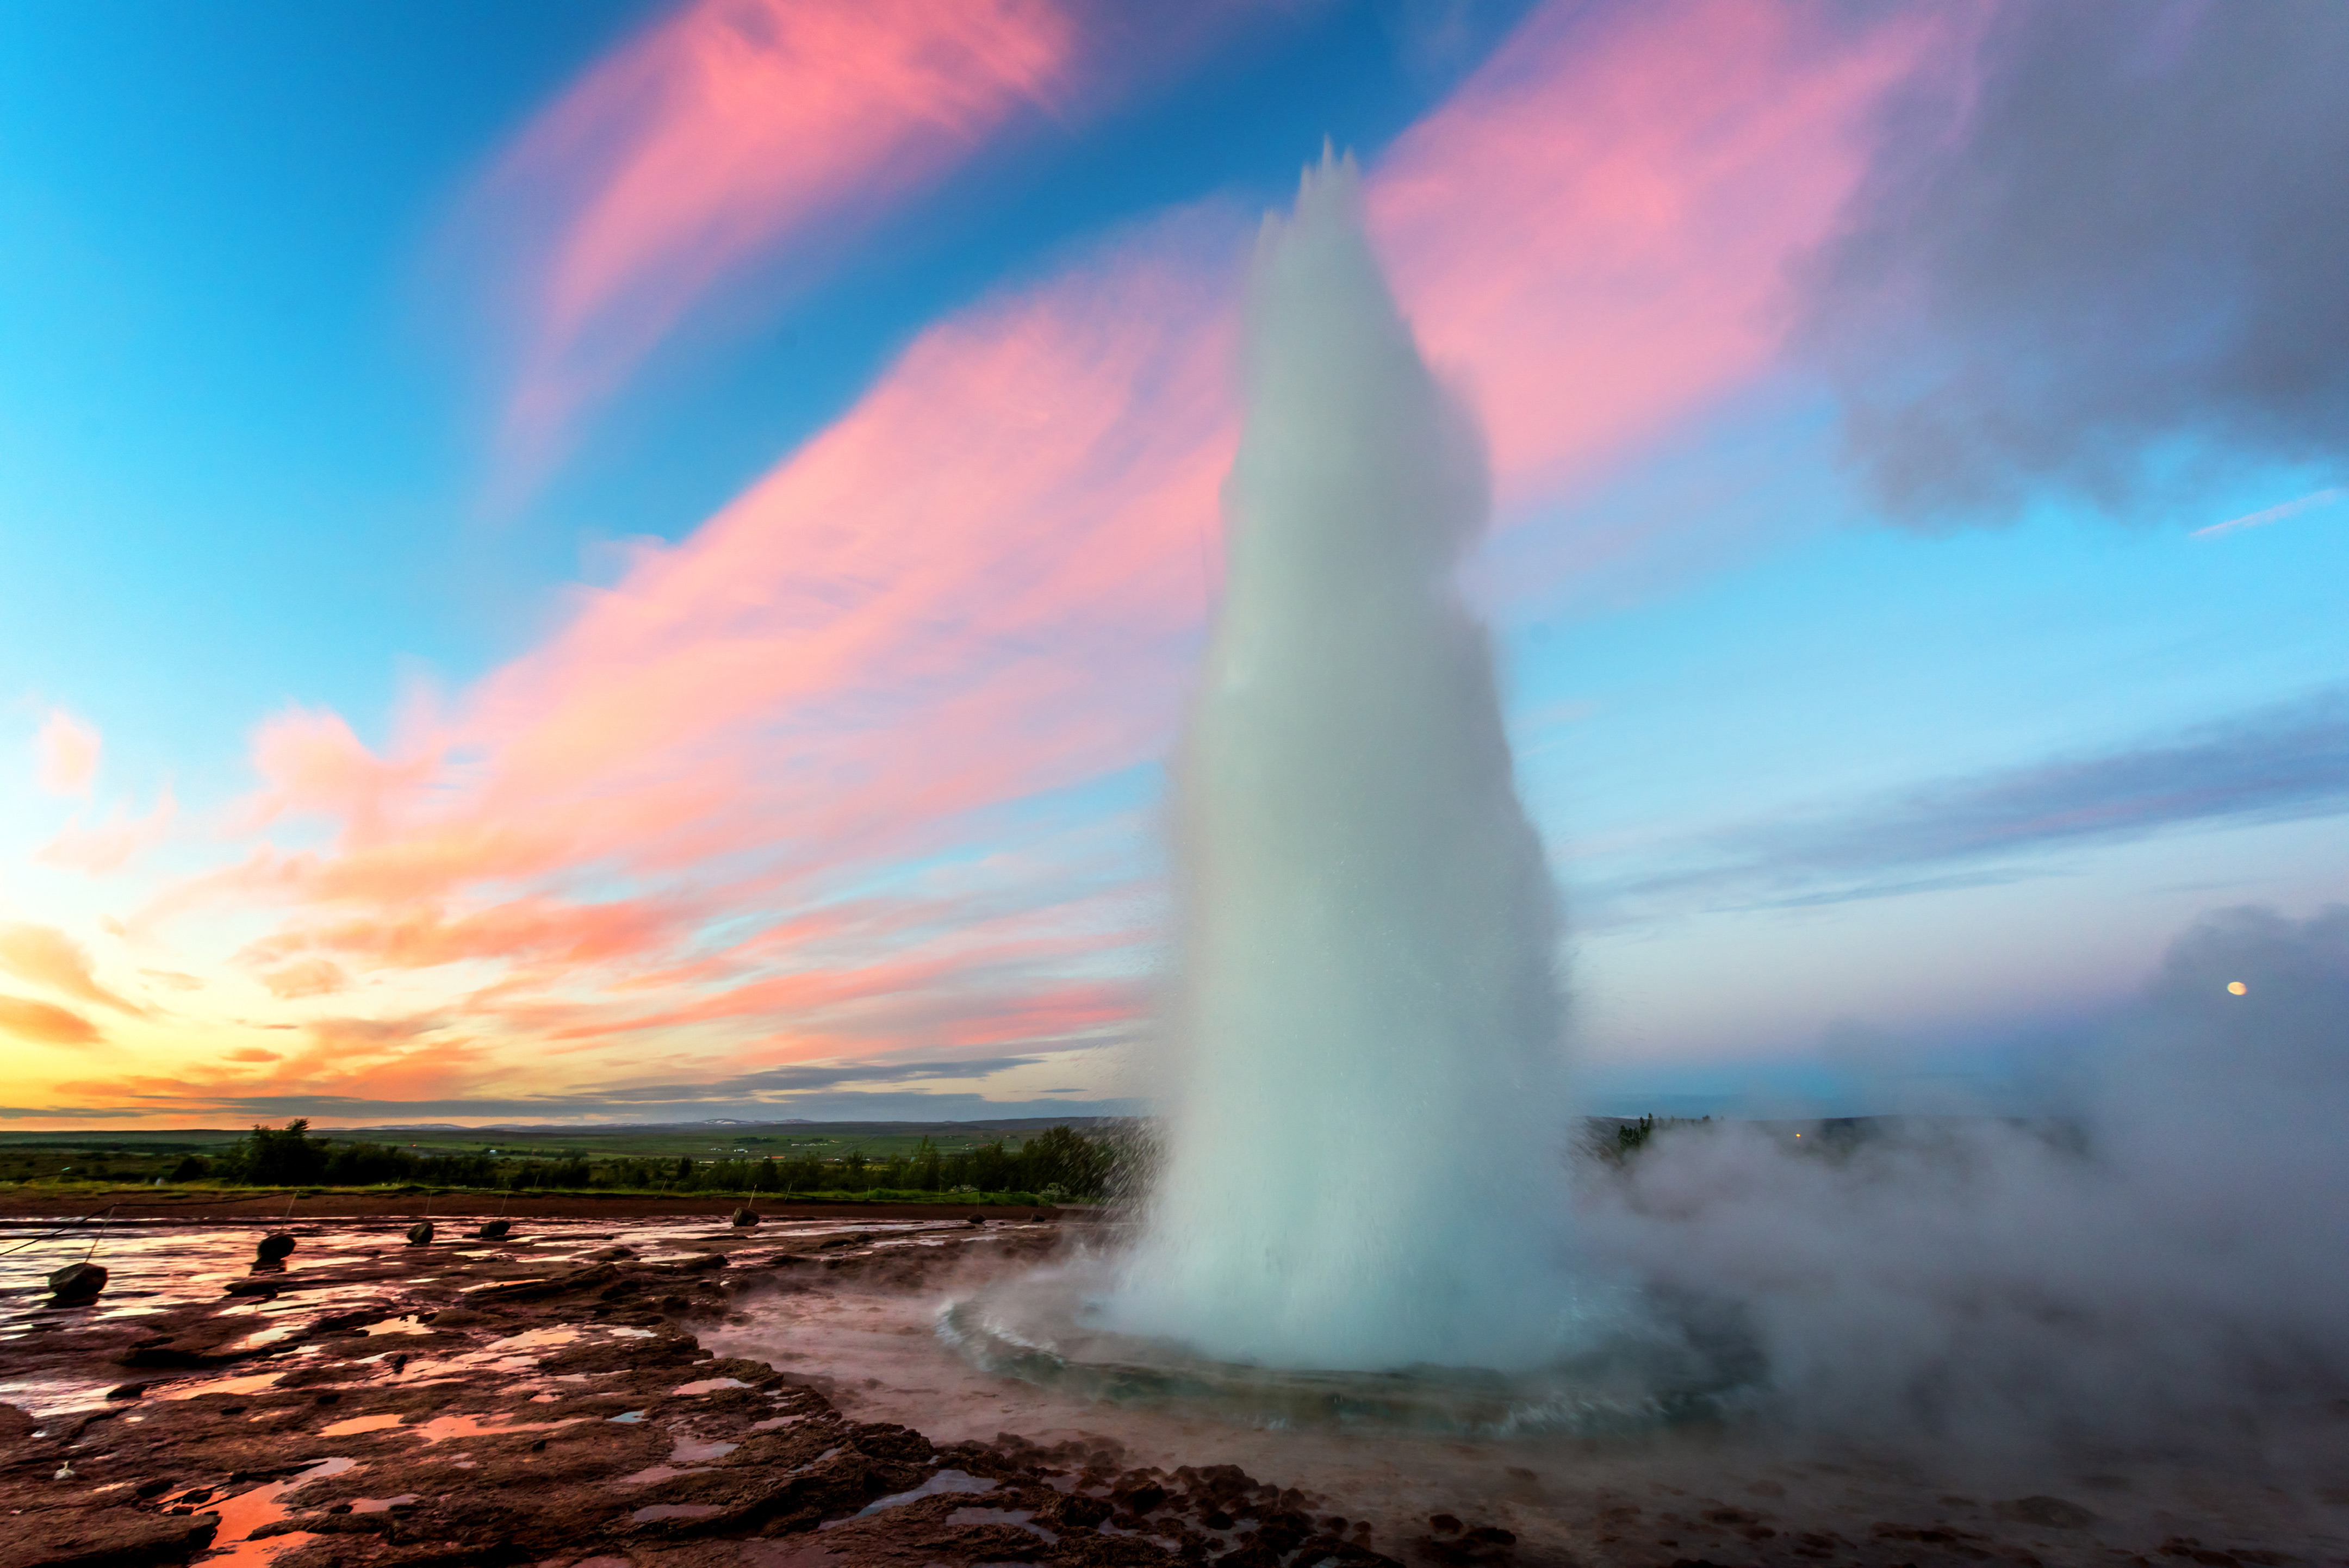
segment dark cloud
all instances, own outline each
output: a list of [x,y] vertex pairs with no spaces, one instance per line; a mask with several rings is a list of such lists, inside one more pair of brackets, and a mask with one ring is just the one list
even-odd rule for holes
[[2067,845],[2135,838],[2192,823],[2285,820],[2349,812],[2349,689],[2329,688],[2299,700],[2248,712],[2137,747],[1932,784],[1898,795],[1794,820],[1758,823],[1700,842],[1672,870],[1589,891],[1594,904],[1648,906],[1660,900],[1744,907],[1817,904],[2013,881],[2045,872],[2032,858]]
[[958,1060],[877,1061],[784,1066],[705,1084],[666,1086],[604,1092],[599,1099],[645,1104],[732,1098],[756,1098],[829,1088],[844,1083],[898,1083],[936,1078],[970,1079],[1042,1059],[1026,1055]]
[[2010,518],[2044,485],[2132,511],[2175,509],[2190,505],[2210,468],[2186,454],[2200,444],[2342,473],[2349,455],[2349,8],[2333,0],[2271,0],[2254,5],[2075,0],[2062,5],[2009,3],[1990,13],[1971,72],[1944,77],[1906,97],[1837,236],[1807,267],[1801,342],[1830,370],[1846,396],[1849,448],[1876,499],[1895,519],[1929,527]]

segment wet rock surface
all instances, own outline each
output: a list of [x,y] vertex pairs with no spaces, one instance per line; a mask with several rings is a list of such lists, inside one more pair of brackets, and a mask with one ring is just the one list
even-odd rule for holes
[[409,1245],[396,1222],[377,1237],[307,1231],[281,1272],[235,1271],[207,1276],[206,1295],[54,1309],[21,1301],[0,1368],[30,1408],[0,1404],[0,1568],[102,1563],[539,1564],[555,1568],[1035,1563],[1052,1568],[1221,1563],[1245,1568],[1582,1564],[1654,1568],[1791,1564],[2207,1564],[2214,1568],[2349,1561],[2307,1527],[2168,1530],[2136,1542],[2111,1531],[2112,1494],[2093,1507],[2051,1491],[1938,1500],[1871,1516],[1866,1498],[1826,1506],[1817,1479],[1720,1479],[1703,1493],[1661,1484],[1617,1491],[1589,1482],[1607,1459],[1596,1447],[1551,1453],[1540,1470],[1506,1445],[1439,1444],[1453,1468],[1437,1476],[1372,1465],[1319,1489],[1252,1472],[1303,1452],[1267,1434],[1191,1428],[1201,1449],[1254,1440],[1251,1463],[1145,1463],[1117,1439],[1090,1432],[957,1436],[917,1411],[885,1419],[872,1393],[815,1363],[718,1354],[703,1342],[757,1316],[762,1296],[875,1315],[980,1256],[1025,1266],[1058,1243],[1050,1222],[799,1227],[769,1214],[754,1238],[719,1213],[694,1237],[521,1233],[506,1247]]

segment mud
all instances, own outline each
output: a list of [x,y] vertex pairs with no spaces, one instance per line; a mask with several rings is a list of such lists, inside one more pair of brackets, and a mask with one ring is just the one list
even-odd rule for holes
[[1077,1404],[963,1367],[933,1333],[936,1306],[955,1282],[1040,1261],[1064,1241],[1053,1222],[913,1222],[897,1211],[888,1224],[771,1219],[748,1235],[722,1223],[526,1227],[499,1247],[463,1240],[409,1249],[392,1224],[293,1227],[298,1246],[282,1270],[249,1268],[254,1232],[213,1231],[209,1251],[119,1254],[113,1291],[81,1307],[49,1308],[24,1284],[1,1331],[0,1568],[100,1563],[648,1565],[1158,1565],[1222,1562],[1237,1568],[1573,1563],[1634,1568],[1743,1564],[2090,1563],[2217,1568],[2347,1561],[2337,1529],[2349,1491],[2296,1491],[2158,1467],[1968,1494],[1882,1456],[1798,1460],[1717,1433],[1630,1446],[1483,1444],[1237,1429],[1189,1415]]

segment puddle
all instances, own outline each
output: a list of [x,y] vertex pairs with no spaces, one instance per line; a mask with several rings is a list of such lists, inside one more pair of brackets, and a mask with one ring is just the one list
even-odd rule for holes
[[431,1326],[416,1322],[412,1316],[387,1320],[365,1326],[364,1331],[369,1337],[387,1335],[429,1336],[436,1332]]
[[393,1508],[414,1503],[420,1501],[420,1494],[404,1493],[398,1496],[382,1500],[364,1498],[352,1500],[349,1510],[355,1513],[367,1513],[388,1511]]
[[307,1532],[291,1532],[257,1542],[248,1539],[254,1530],[285,1518],[290,1511],[280,1501],[284,1495],[318,1479],[344,1473],[357,1467],[356,1460],[337,1457],[320,1460],[297,1474],[227,1499],[204,1504],[205,1511],[218,1513],[221,1522],[214,1537],[216,1551],[204,1559],[208,1568],[264,1563],[299,1544],[319,1538]]
[[285,1374],[280,1371],[191,1382],[155,1391],[151,1397],[171,1400],[183,1399],[211,1394],[249,1394],[271,1387]]
[[[860,1519],[930,1496],[957,1493],[978,1494],[994,1491],[998,1482],[947,1468],[937,1472],[918,1487],[875,1500],[852,1517]],[[826,1521],[818,1529],[829,1530],[849,1520]]]
[[699,1380],[678,1387],[671,1391],[673,1397],[697,1396],[721,1389],[748,1387],[751,1386],[740,1379],[730,1377]]
[[645,1419],[647,1412],[640,1409],[626,1412],[607,1418],[610,1422],[625,1424],[639,1423]]
[[945,1523],[949,1526],[978,1524],[1011,1524],[1026,1529],[1049,1542],[1057,1542],[1059,1537],[1056,1532],[1032,1522],[1033,1511],[978,1506],[957,1509],[947,1515]]
[[383,1429],[399,1425],[402,1418],[396,1412],[358,1417],[334,1423],[323,1429],[320,1435],[324,1437],[338,1437]]
[[687,1463],[719,1459],[735,1450],[740,1446],[737,1442],[686,1438],[679,1438],[675,1442],[671,1457],[673,1462]]
[[670,1479],[679,1474],[689,1473],[691,1467],[682,1468],[663,1462],[636,1472],[617,1478],[613,1484],[624,1486],[643,1485]]
[[402,1429],[415,1434],[429,1444],[454,1439],[546,1431],[587,1419],[585,1416],[543,1423],[509,1423],[502,1418],[483,1418],[466,1415],[455,1415],[437,1418]]
[[522,1349],[565,1346],[577,1343],[584,1336],[585,1330],[578,1326],[562,1325],[529,1330],[492,1342],[483,1348],[482,1354],[508,1355]]
[[37,1419],[103,1406],[103,1388],[75,1380],[22,1379],[0,1383],[0,1403],[15,1405]]

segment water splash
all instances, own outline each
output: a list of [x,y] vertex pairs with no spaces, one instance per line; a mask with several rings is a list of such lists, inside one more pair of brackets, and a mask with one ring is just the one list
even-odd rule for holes
[[1254,261],[1245,371],[1247,422],[1229,483],[1227,589],[1174,771],[1182,977],[1167,1025],[1174,1066],[1166,1161],[1139,1243],[1102,1316],[1117,1331],[1169,1337],[1211,1357],[1288,1367],[1531,1366],[1557,1354],[1572,1295],[1565,1269],[1556,901],[1538,839],[1517,800],[1487,634],[1456,590],[1454,567],[1486,520],[1487,476],[1477,427],[1423,363],[1363,236],[1353,163],[1326,158],[1305,177],[1293,217],[1268,219]]

